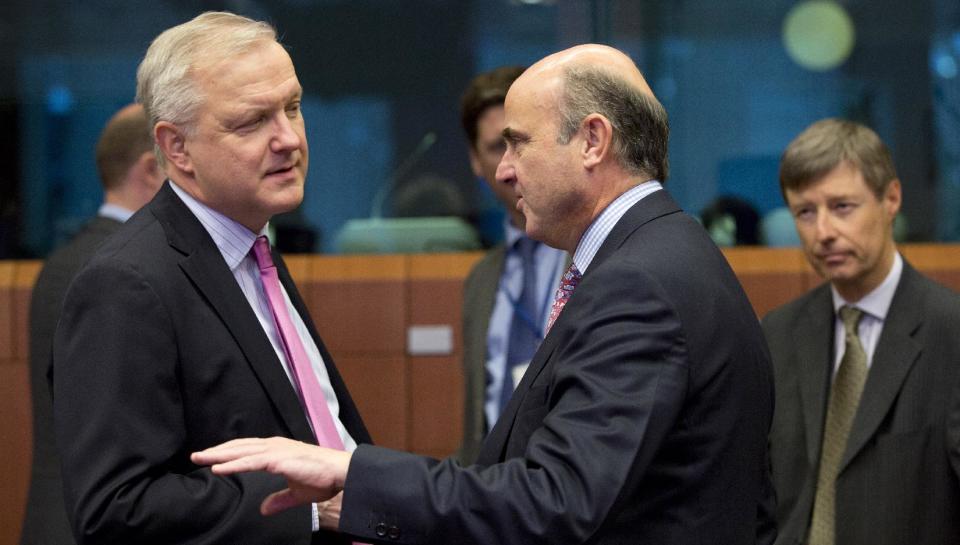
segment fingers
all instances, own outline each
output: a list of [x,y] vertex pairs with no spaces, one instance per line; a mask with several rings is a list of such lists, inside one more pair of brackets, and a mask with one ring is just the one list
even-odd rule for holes
[[232,440],[199,452],[194,452],[191,456],[191,460],[198,465],[208,465],[225,462],[241,457],[259,453],[264,451],[266,447],[266,440],[258,438],[246,438]]
[[266,516],[277,514],[287,509],[307,503],[311,501],[298,499],[289,488],[271,494],[265,498],[261,505],[261,513]]
[[264,452],[270,449],[276,449],[291,445],[300,445],[297,441],[281,437],[274,437],[270,438],[244,438],[231,440],[192,454],[190,459],[195,463],[201,465],[207,465],[229,461],[244,456],[248,456]]

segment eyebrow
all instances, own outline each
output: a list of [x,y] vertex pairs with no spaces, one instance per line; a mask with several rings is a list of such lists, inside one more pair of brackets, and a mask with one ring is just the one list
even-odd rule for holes
[[509,143],[525,142],[529,140],[529,136],[518,132],[514,130],[509,127],[503,128],[502,134],[503,138]]

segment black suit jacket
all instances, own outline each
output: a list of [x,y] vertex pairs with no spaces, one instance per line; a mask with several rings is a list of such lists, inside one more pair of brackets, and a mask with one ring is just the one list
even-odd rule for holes
[[[960,360],[960,296],[921,275],[906,262],[879,339],[841,463],[836,492],[836,543],[841,544],[891,545],[908,543],[918,545],[960,543]],[[834,351],[834,315],[830,287],[826,283],[797,300],[771,312],[762,321],[774,362],[776,387],[776,409],[770,439],[773,479],[779,502],[776,515],[781,528],[778,544],[804,544],[812,511]]]
[[477,465],[464,469],[452,460],[439,461],[367,446],[355,451],[347,477],[340,529],[363,538],[402,543],[568,543],[751,544],[757,542],[757,526],[766,484],[766,438],[772,412],[772,380],[769,359],[757,319],[728,264],[700,226],[681,211],[665,191],[653,193],[631,208],[613,229],[540,348],[505,411],[485,441]]
[[[167,184],[152,201],[105,243],[72,284],[66,299],[54,349],[54,403],[56,436],[62,455],[65,496],[74,531],[80,543],[311,543],[309,506],[275,517],[261,517],[258,507],[265,496],[284,487],[283,480],[262,473],[222,478],[189,462],[189,453],[236,437],[281,435],[308,442],[316,442],[297,396],[261,326],[211,237]],[[279,276],[321,352],[340,404],[340,418],[358,443],[370,440],[331,358],[319,337],[279,255],[275,255]]]
[[122,225],[118,220],[97,216],[87,223],[68,243],[51,254],[45,262],[32,291],[30,307],[30,376],[33,422],[33,447],[30,485],[21,538],[21,545],[60,545],[72,543],[73,539],[64,506],[59,457],[55,447],[53,428],[53,410],[50,390],[52,385],[52,350],[53,338],[65,294],[72,279],[80,269],[91,257],[99,245]]

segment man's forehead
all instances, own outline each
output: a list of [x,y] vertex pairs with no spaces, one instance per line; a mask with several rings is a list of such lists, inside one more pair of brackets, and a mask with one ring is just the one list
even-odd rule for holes
[[794,189],[786,188],[785,193],[789,204],[794,203],[807,202],[820,199],[829,200],[848,198],[861,194],[872,193],[862,178],[855,173],[848,175],[844,173],[842,177],[828,175],[808,183],[799,188]]
[[556,104],[562,93],[562,80],[558,74],[538,73],[525,78],[526,74],[517,79],[508,91],[504,104],[505,113],[508,119],[514,114],[523,109],[548,107]]
[[225,59],[196,72],[195,77],[199,84],[207,90],[226,97],[232,97],[245,102],[271,102],[299,97],[303,92],[291,60],[283,48],[274,42],[276,49],[264,55],[264,50],[252,50],[231,59]]

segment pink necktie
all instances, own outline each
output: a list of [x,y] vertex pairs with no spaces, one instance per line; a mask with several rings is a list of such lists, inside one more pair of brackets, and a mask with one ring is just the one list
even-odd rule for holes
[[343,450],[343,443],[336,429],[326,400],[305,349],[291,319],[282,292],[276,269],[271,256],[269,241],[265,236],[258,236],[254,244],[253,250],[259,268],[265,294],[269,303],[294,380],[320,446]]
[[549,331],[578,284],[583,277],[573,262],[561,278],[560,285],[556,292],[554,301],[552,305],[547,327],[546,331]]

